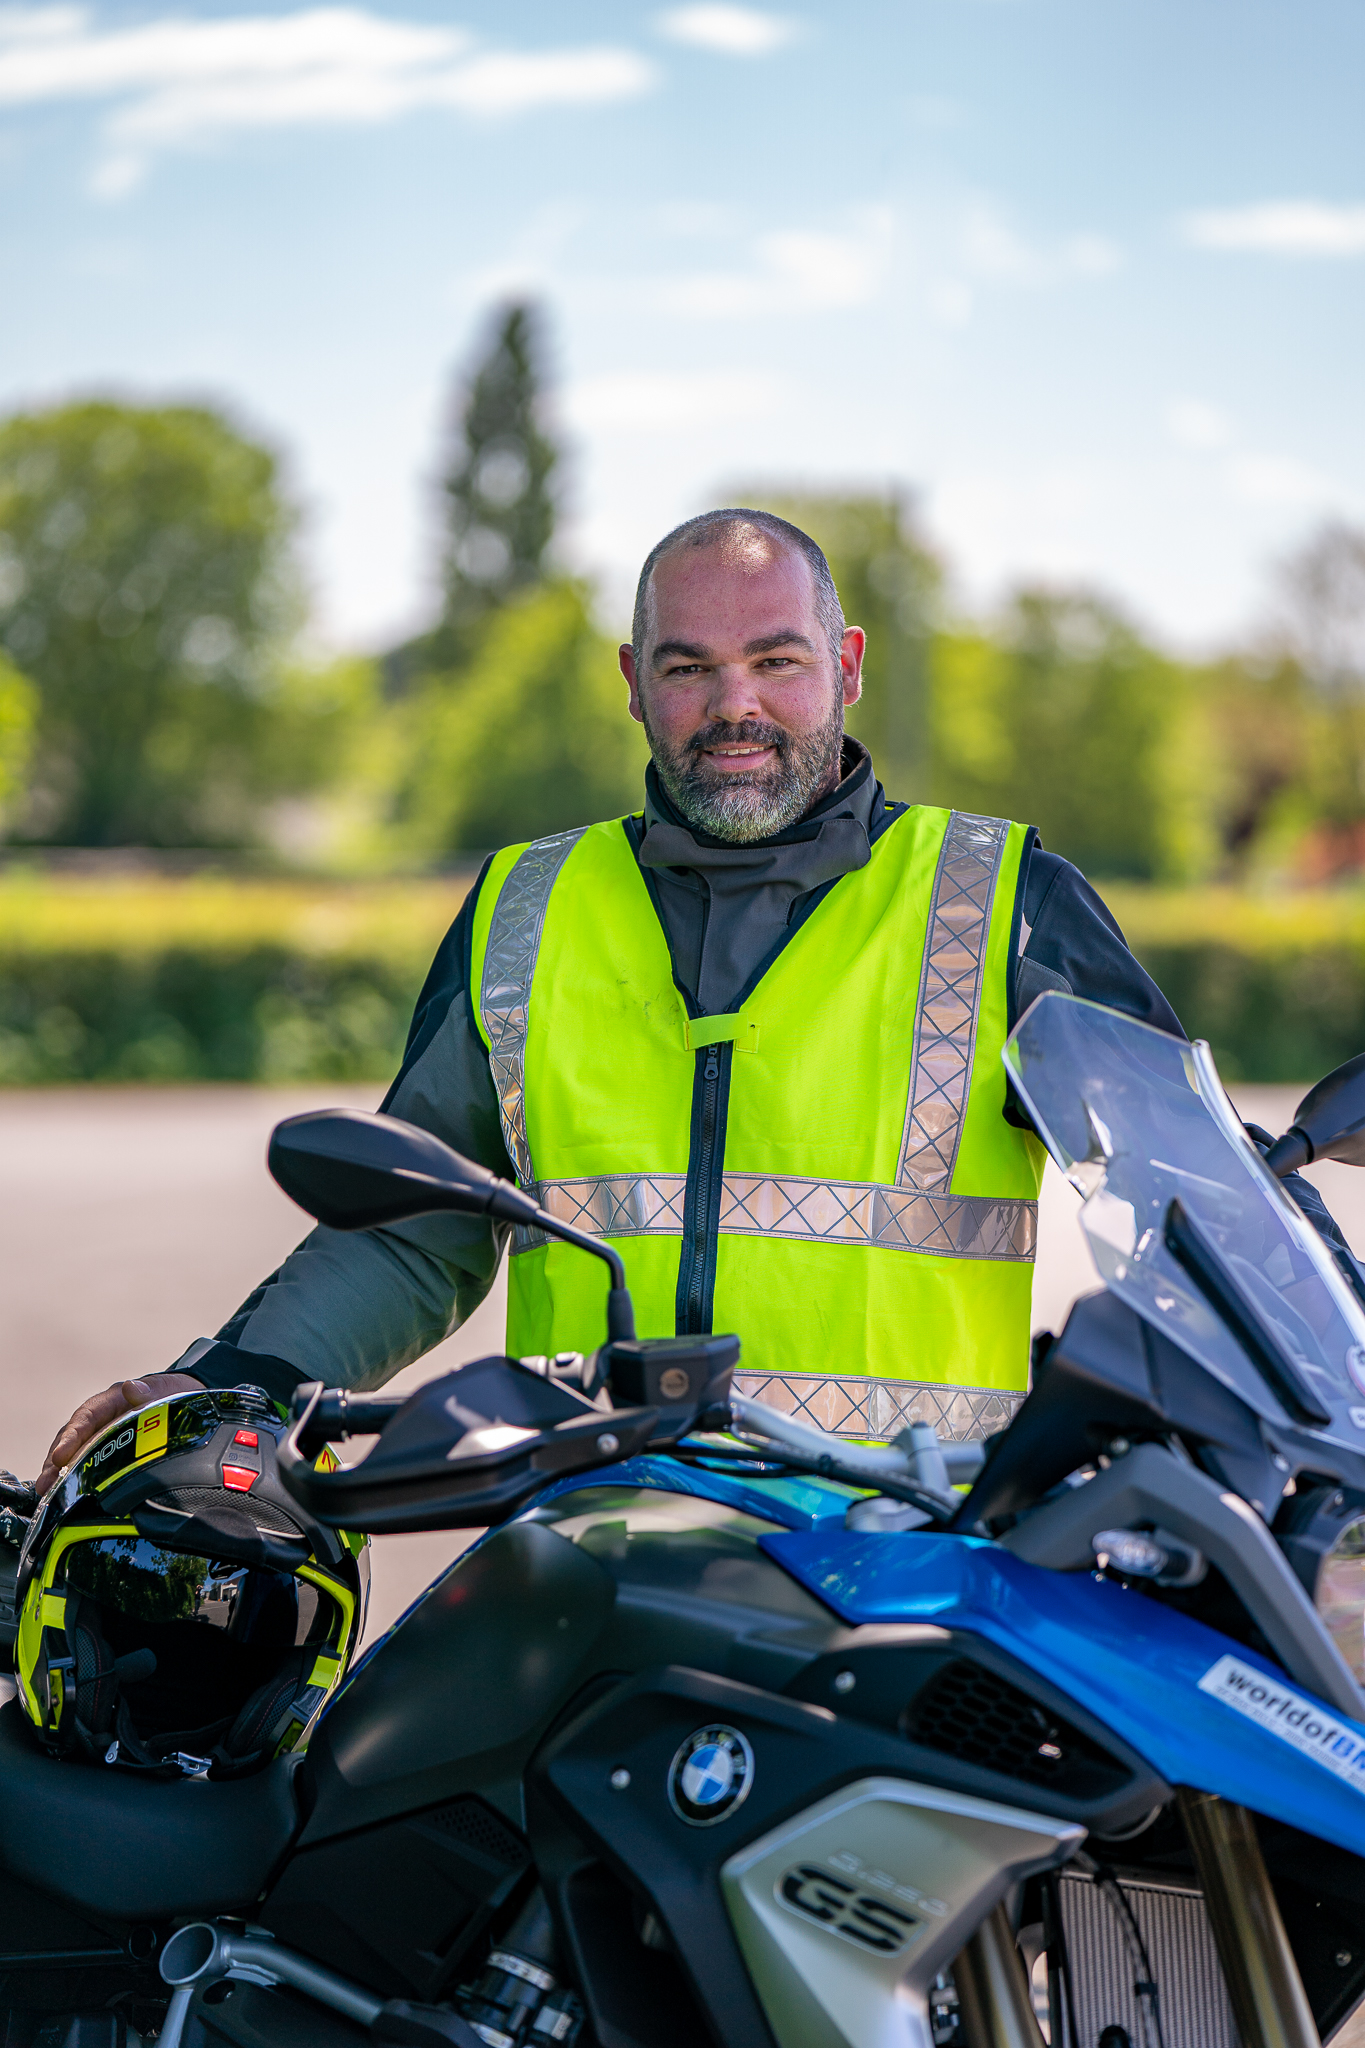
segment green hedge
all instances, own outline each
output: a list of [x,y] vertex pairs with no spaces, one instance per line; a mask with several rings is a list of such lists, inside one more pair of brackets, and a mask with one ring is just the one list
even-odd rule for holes
[[1306,892],[1257,898],[1226,891],[1149,891],[1117,887],[1105,893],[1134,951],[1165,993],[1191,1035],[1209,1039],[1225,1080],[1307,1083],[1365,1049],[1365,899],[1353,893]]
[[[82,1081],[379,1080],[394,1072],[425,971],[468,886],[468,875],[420,882],[329,886],[216,878],[100,880],[11,871],[0,879],[0,1083],[12,1085]],[[1365,896],[1309,893],[1260,899],[1219,891],[1151,891],[1127,887],[1104,891],[1132,944],[1192,1034],[1208,1038],[1228,1079],[1304,1082],[1365,1048]]]
[[381,1080],[398,1066],[415,998],[436,947],[464,897],[468,876],[435,883],[333,889],[210,880],[94,883],[22,876],[0,881],[0,1083],[12,1085],[80,1081]]

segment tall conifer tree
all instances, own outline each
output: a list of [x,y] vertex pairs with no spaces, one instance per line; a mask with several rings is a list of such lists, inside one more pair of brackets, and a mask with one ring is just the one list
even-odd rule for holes
[[544,318],[536,305],[518,302],[507,305],[493,318],[487,347],[458,385],[452,432],[441,482],[444,516],[441,570],[442,610],[436,627],[392,650],[382,661],[388,689],[402,693],[421,676],[463,669],[473,657],[485,627],[507,600],[541,582],[556,516],[552,480],[559,452],[542,428],[539,415],[543,384]]
[[530,304],[511,304],[498,317],[491,346],[467,384],[455,446],[444,481],[447,512],[444,625],[457,640],[467,640],[506,597],[539,581],[556,518],[550,482],[558,457],[538,418],[543,356],[542,321]]

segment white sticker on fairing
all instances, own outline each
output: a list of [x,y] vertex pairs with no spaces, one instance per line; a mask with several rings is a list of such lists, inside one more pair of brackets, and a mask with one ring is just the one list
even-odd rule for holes
[[1365,1793],[1365,1736],[1315,1701],[1274,1680],[1230,1655],[1223,1656],[1199,1681],[1199,1688],[1266,1729]]

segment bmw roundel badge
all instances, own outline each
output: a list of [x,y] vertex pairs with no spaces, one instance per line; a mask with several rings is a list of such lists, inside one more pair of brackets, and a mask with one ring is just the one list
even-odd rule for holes
[[694,1826],[708,1826],[724,1820],[742,1803],[751,1788],[754,1774],[753,1750],[744,1735],[727,1725],[712,1725],[697,1730],[679,1747],[669,1770],[668,1793],[671,1806],[681,1819]]

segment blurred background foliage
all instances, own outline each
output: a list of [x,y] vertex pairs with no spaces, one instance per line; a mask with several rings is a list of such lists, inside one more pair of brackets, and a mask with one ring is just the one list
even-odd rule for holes
[[[504,306],[456,390],[439,470],[439,612],[426,631],[377,656],[309,657],[294,516],[276,455],[220,410],[89,400],[0,421],[0,828],[7,843],[0,899],[0,1081],[383,1074],[399,1054],[411,996],[484,851],[637,806],[645,756],[595,589],[565,573],[554,552],[564,464],[548,420],[545,316],[532,304]],[[848,618],[869,631],[865,697],[850,716],[893,796],[1025,819],[1102,885],[1189,1029],[1211,1037],[1228,1071],[1248,1078],[1303,1079],[1365,1044],[1365,534],[1335,523],[1310,536],[1272,581],[1260,626],[1217,658],[1193,662],[1159,646],[1103,592],[1022,587],[986,617],[966,611],[905,490],[829,492],[748,481],[717,498],[775,510],[812,533],[828,553]],[[211,857],[238,876],[231,885],[191,874]]]

